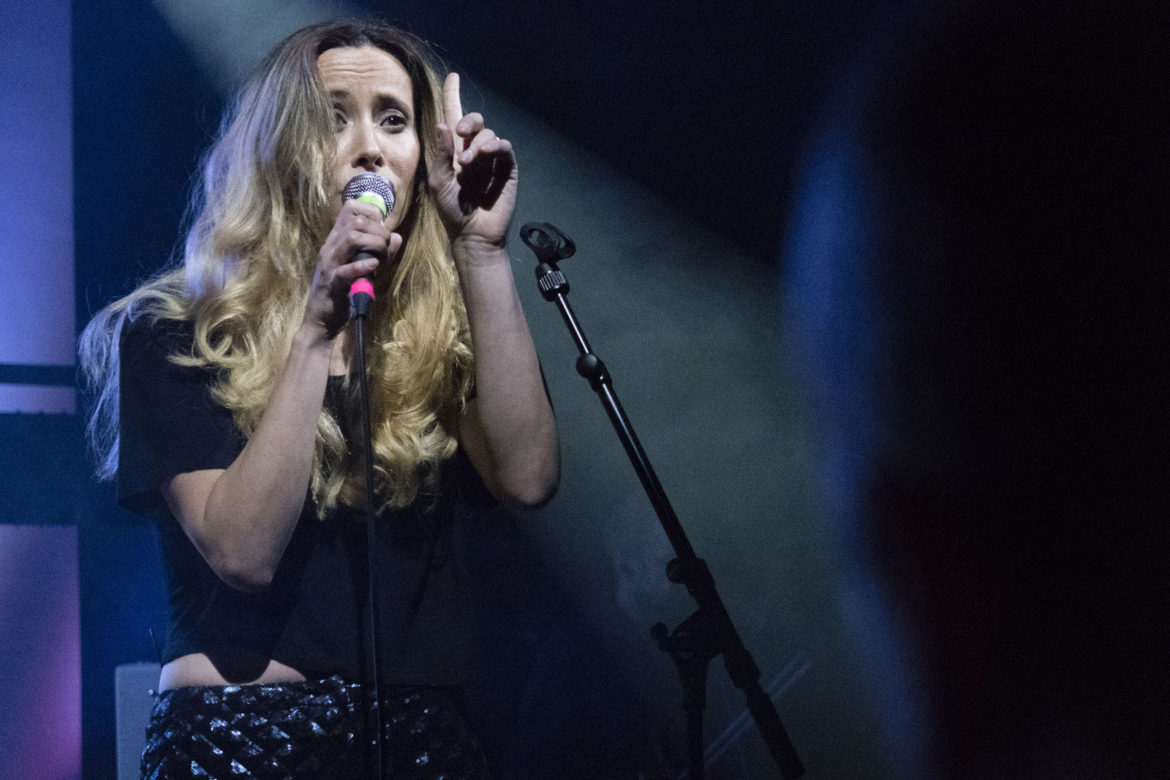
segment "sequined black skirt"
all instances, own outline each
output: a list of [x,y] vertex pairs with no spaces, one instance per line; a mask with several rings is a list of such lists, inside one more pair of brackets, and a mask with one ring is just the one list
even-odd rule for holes
[[[374,775],[367,701],[361,686],[333,677],[315,682],[183,687],[162,692],[153,710],[142,760],[142,777],[151,780],[166,778],[364,778]],[[384,778],[428,780],[489,777],[482,750],[455,700],[441,688],[391,688],[382,692]]]

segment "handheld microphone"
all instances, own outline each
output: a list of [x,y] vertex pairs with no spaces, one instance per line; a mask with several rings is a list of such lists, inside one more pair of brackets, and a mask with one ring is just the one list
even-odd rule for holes
[[[384,219],[394,208],[396,199],[393,186],[389,181],[374,173],[368,171],[359,174],[351,179],[344,188],[342,194],[343,202],[354,199],[377,206]],[[363,316],[374,298],[374,289],[371,281],[365,276],[354,281],[351,285],[349,296],[353,316]],[[353,259],[365,259],[375,256],[370,251],[356,252]]]

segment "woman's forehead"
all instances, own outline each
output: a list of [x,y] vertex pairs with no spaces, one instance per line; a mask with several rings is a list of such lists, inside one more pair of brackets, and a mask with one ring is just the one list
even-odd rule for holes
[[406,69],[396,57],[377,47],[367,45],[359,47],[335,47],[322,52],[318,58],[318,68],[323,86],[330,91],[351,93],[355,90],[371,90],[375,92],[392,92],[399,95],[411,95],[412,83]]

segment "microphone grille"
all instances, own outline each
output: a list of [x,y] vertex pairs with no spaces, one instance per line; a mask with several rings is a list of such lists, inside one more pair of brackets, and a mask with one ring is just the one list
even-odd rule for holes
[[366,199],[378,206],[382,211],[384,216],[393,210],[395,205],[395,193],[392,184],[382,177],[372,172],[363,172],[352,178],[346,185],[342,194],[344,202],[353,199]]

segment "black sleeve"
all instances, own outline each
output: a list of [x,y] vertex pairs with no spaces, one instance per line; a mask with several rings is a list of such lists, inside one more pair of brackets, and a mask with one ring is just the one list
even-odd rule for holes
[[162,320],[153,322],[145,318],[132,324],[128,323],[122,337],[120,355],[120,424],[118,482],[118,504],[133,512],[146,513],[163,506],[159,486],[176,474],[205,469],[227,468],[241,452],[244,442],[233,422],[230,412],[215,402],[209,393],[216,376],[212,370],[177,366],[168,359],[168,355],[189,353],[193,335],[193,323]]

